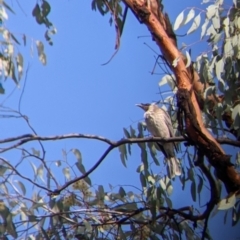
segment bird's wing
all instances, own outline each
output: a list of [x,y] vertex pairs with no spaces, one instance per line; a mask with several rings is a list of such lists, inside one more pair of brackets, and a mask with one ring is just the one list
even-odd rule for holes
[[167,125],[171,138],[172,137],[176,136],[174,134],[174,132],[170,116],[169,115],[165,110],[161,109],[163,111],[164,111],[165,115],[164,122],[165,120],[165,124]]
[[[167,125],[169,132],[169,133],[171,137],[175,137],[175,136],[172,124],[171,119],[169,115],[166,111],[162,109],[163,110],[165,114],[165,118],[164,118],[166,126]],[[173,142],[176,152],[177,151],[179,150],[177,145]]]

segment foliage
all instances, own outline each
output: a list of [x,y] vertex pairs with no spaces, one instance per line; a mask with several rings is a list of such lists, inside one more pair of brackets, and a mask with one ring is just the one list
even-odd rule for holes
[[[23,74],[24,68],[24,57],[20,51],[20,46],[23,45],[26,47],[28,38],[25,34],[17,34],[21,36],[16,37],[11,31],[11,30],[6,27],[6,23],[9,17],[9,14],[15,14],[14,10],[13,10],[4,0],[0,2],[0,24],[1,42],[0,63],[1,79],[5,80],[9,78],[13,80],[17,86],[18,86]],[[51,10],[50,4],[46,1],[42,0],[40,5],[37,3],[33,9],[32,14],[38,24],[44,24],[47,29],[44,36],[47,42],[52,45],[51,35],[56,34],[56,29],[53,25],[48,18],[48,16]],[[39,59],[43,65],[46,65],[46,55],[44,51],[44,45],[42,41],[38,40],[33,41],[29,39],[31,43],[32,41],[31,49],[33,52],[33,42],[35,42],[38,54]],[[0,83],[0,93],[5,93],[4,87]],[[21,41],[18,39],[21,38]]]
[[[225,223],[228,213],[232,215],[232,225],[239,225],[240,211],[240,202],[235,193],[220,198],[222,184],[215,175],[211,167],[206,165],[195,147],[191,146],[191,142],[182,137],[177,137],[173,139],[158,139],[150,137],[146,138],[146,129],[144,123],[139,123],[136,127],[132,126],[123,129],[124,138],[116,142],[102,137],[93,135],[73,134],[58,136],[46,137],[28,134],[11,138],[0,140],[3,146],[0,150],[1,154],[11,151],[20,150],[22,155],[18,163],[14,165],[7,159],[1,156],[0,173],[1,180],[0,187],[1,200],[0,205],[0,239],[144,239],[211,239],[208,229],[208,222],[210,214],[222,210],[226,210]],[[174,30],[189,24],[188,34],[192,33],[201,27],[200,38],[204,42],[205,36],[209,36],[207,41],[211,46],[211,51],[203,53],[197,57],[194,66],[200,77],[200,81],[205,85],[204,92],[205,105],[202,113],[207,127],[211,130],[215,137],[219,137],[219,129],[231,138],[230,131],[238,138],[240,133],[239,124],[240,111],[239,58],[240,43],[239,38],[239,7],[237,2],[227,10],[220,0],[214,3],[210,3],[205,10],[200,11],[193,8],[181,12],[174,23]],[[104,186],[91,182],[91,175],[114,149],[118,148],[121,162],[126,167],[136,145],[140,152],[141,162],[137,169],[141,186]],[[170,179],[164,170],[158,172],[161,166],[155,141],[176,141],[184,149],[179,157],[182,161],[183,173],[180,179],[183,192],[190,191],[193,205],[176,207],[176,203],[172,201],[171,196],[175,186],[174,181]],[[73,147],[70,151],[62,150],[62,159],[55,161],[46,161],[44,141],[65,139],[74,138],[88,139],[105,142],[109,146],[103,154],[89,170],[85,170],[85,162],[80,150]],[[8,16],[7,12],[15,13],[5,1],[1,1],[0,13],[3,21],[1,29],[2,42],[1,63],[2,78],[11,78],[17,85],[22,77],[24,67],[24,57],[15,46],[20,44],[16,37],[3,25]],[[92,0],[92,9],[98,11],[103,15],[111,13],[110,23],[114,22],[118,36],[123,26],[122,2],[118,1]],[[51,35],[57,32],[48,18],[51,8],[49,3],[43,0],[35,5],[32,14],[38,24],[43,24],[47,29],[45,37],[49,44],[52,45]],[[172,117],[175,129],[178,127],[175,94],[177,90],[174,77],[169,70],[160,82],[159,86],[169,83],[173,94],[162,101],[169,106],[167,109]],[[46,65],[46,57],[43,43],[37,39],[36,44],[40,61]],[[33,171],[26,176],[21,170],[20,165],[28,158]],[[239,142],[227,139],[218,139],[218,143],[228,143],[239,147]],[[64,174],[62,179],[58,179],[53,169],[53,165]],[[29,144],[37,140],[40,145],[39,149],[33,148],[29,151]],[[186,51],[187,67],[192,63],[191,51]],[[213,99],[207,98],[212,95],[223,100],[215,105]],[[206,200],[203,195],[210,188],[210,199]],[[230,125],[225,119],[227,113],[233,120]],[[239,167],[239,152],[236,156],[236,168]],[[23,117],[30,128],[34,129],[30,124],[28,118]],[[206,205],[205,210],[200,209],[200,205]],[[23,41],[26,46],[26,38],[23,34]],[[21,112],[14,113],[22,117]],[[200,22],[204,16],[204,24]],[[228,128],[224,128],[224,120]],[[183,46],[182,51],[189,47]],[[117,36],[117,42],[121,39]],[[185,145],[179,143],[185,141]]]

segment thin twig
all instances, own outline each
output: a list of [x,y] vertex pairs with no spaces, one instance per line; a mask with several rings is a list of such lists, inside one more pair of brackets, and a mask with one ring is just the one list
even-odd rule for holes
[[28,178],[24,176],[15,168],[7,161],[1,157],[0,158],[1,162],[2,161],[7,165],[13,170],[15,171],[17,175],[33,184],[34,185],[42,189],[43,189],[48,192],[49,190],[49,189],[45,187],[40,185],[34,181],[29,178]]

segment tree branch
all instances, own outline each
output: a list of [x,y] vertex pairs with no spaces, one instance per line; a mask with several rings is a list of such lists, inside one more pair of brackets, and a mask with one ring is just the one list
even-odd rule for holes
[[[11,146],[4,148],[0,149],[0,154],[9,150],[20,146],[28,142],[35,141],[45,141],[62,140],[71,138],[82,139],[87,139],[98,140],[106,143],[112,146],[117,145],[136,143],[147,142],[158,142],[162,143],[169,142],[181,142],[190,140],[184,137],[177,137],[165,139],[166,138],[155,137],[133,138],[124,138],[120,140],[116,141],[100,136],[96,135],[85,134],[77,133],[71,133],[73,134],[68,134],[52,136],[40,136],[32,134],[26,134],[15,137],[6,138],[1,140],[0,139],[0,144],[17,141],[17,140],[21,140],[19,142]],[[221,144],[225,144],[233,146],[240,147],[240,141],[233,140],[228,138],[216,138],[216,141]]]

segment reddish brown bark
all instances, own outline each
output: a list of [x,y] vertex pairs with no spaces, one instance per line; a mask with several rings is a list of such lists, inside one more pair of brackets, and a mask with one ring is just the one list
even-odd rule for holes
[[[185,130],[192,143],[207,156],[210,163],[215,169],[218,177],[223,181],[228,192],[240,191],[240,176],[235,170],[230,161],[230,157],[226,155],[221,146],[208,131],[203,124],[201,112],[196,96],[196,93],[203,93],[203,84],[199,80],[197,72],[193,71],[192,67],[186,68],[185,62],[185,58],[177,48],[175,38],[169,34],[171,31],[163,13],[157,15],[153,13],[157,11],[148,6],[144,0],[124,0],[125,2],[131,9],[139,19],[139,20],[146,25],[165,58],[171,67],[177,81],[178,93],[178,101],[179,111],[184,114]],[[176,66],[172,66],[173,62],[178,59]],[[149,2],[154,1],[158,1],[156,0],[150,0]]]

